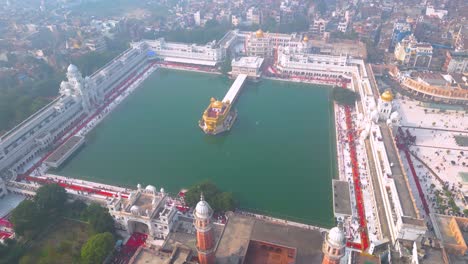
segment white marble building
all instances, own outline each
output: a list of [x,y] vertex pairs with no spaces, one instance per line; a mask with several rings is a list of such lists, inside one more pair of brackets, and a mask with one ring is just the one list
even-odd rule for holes
[[218,46],[215,41],[209,43],[205,45],[188,44],[184,43],[166,42],[163,38],[153,40],[144,40],[142,43],[149,45],[150,49],[155,52],[155,56],[158,58],[168,62],[173,62],[199,65],[214,66],[224,60],[225,54],[225,49]]
[[172,230],[177,219],[177,210],[174,205],[169,203],[169,198],[162,188],[159,193],[154,186],[150,185],[143,189],[139,184],[137,190],[131,192],[128,198],[124,198],[120,195],[108,201],[107,206],[111,215],[114,217],[116,224],[119,229],[125,230],[130,234],[137,232],[147,234],[149,240],[165,239]]
[[0,176],[7,177],[14,177],[18,173],[23,173],[34,158],[40,155],[66,131],[70,129],[73,123],[89,115],[104,102],[106,94],[121,83],[132,74],[141,69],[142,65],[147,62],[147,50],[148,46],[144,43],[134,43],[132,47],[115,58],[89,77],[84,78],[76,66],[70,65],[67,69],[66,80],[61,83],[58,97],[50,103],[4,134],[0,138]]

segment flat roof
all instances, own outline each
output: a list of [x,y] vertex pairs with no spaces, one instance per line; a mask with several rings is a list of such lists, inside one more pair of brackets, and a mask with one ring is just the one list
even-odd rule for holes
[[232,215],[228,220],[222,237],[218,245],[216,252],[216,257],[217,263],[224,264],[237,263],[245,257],[250,241],[259,241],[278,245],[284,247],[296,249],[296,263],[321,263],[323,255],[321,251],[323,239],[321,232],[317,230],[310,230],[287,225],[274,223],[252,217],[237,215]]
[[254,227],[252,231],[251,239],[256,240],[263,241],[297,249],[296,258],[296,263],[321,263],[323,256],[321,249],[322,249],[323,237],[320,231],[316,230],[309,230],[297,227],[277,224],[257,219],[256,218]]
[[84,141],[84,137],[80,136],[73,136],[69,139],[52,153],[46,160],[45,162],[56,162],[62,158],[65,155],[74,147],[78,144],[80,144],[83,139]]
[[231,63],[232,66],[237,67],[243,67],[256,68],[260,68],[264,60],[264,59],[259,57],[253,56],[249,57],[242,57],[238,59],[233,59]]
[[180,264],[193,263],[189,261],[191,257],[194,253],[196,256],[196,251],[192,251],[192,250],[181,245],[177,245],[174,252],[170,253],[162,252],[155,250],[146,248],[142,248],[137,254],[134,258],[133,264],[145,264],[149,263],[154,264]]
[[243,264],[254,264],[263,263],[274,264],[291,263],[295,263],[296,249],[275,244],[267,243],[261,241],[251,240],[248,247],[247,253],[244,260]]
[[[161,250],[171,251],[178,247],[178,245],[182,245],[190,249],[194,252],[197,252],[196,243],[196,233],[195,229],[193,225],[193,219],[188,217],[183,216],[179,216],[179,220],[178,224],[173,232],[170,232],[163,245]],[[219,240],[222,235],[224,228],[225,227],[221,225],[215,224],[213,226],[213,232],[215,244]]]
[[[466,243],[468,240],[468,232],[464,231],[460,226],[459,221],[463,220],[467,222],[464,218],[459,218],[457,217],[438,214],[431,214],[431,219],[433,220],[436,231],[436,235],[439,234],[439,239],[441,239],[443,243],[459,245],[466,247]],[[455,232],[459,232],[462,236],[464,241],[458,240],[456,236]],[[451,229],[454,228],[449,224],[453,221],[457,222],[455,229]]]
[[2,218],[9,214],[12,210],[18,206],[18,204],[22,202],[25,198],[25,196],[13,193],[8,193],[2,198],[0,198],[0,218]]
[[386,153],[390,164],[394,164],[391,166],[392,176],[391,176],[394,180],[400,202],[402,207],[403,215],[415,218],[417,217],[416,209],[413,202],[413,198],[408,187],[407,182],[403,173],[401,165],[398,158],[398,153],[393,141],[393,139],[389,129],[386,125],[380,125],[384,146],[385,144]]
[[351,203],[350,194],[349,183],[346,181],[332,180],[333,191],[334,209],[334,214],[348,215],[352,215]]
[[165,61],[182,63],[200,65],[211,66],[215,66],[217,62],[215,61],[199,60],[195,59],[191,59],[172,57],[165,57],[164,59]]
[[240,216],[234,215],[229,218],[223,233],[216,250],[216,258],[218,264],[237,264],[246,254],[252,231],[254,226],[255,220],[254,218]]

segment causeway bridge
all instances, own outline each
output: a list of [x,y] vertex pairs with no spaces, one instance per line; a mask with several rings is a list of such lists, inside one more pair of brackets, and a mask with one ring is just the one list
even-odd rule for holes
[[245,82],[247,78],[247,75],[245,74],[239,74],[230,88],[223,99],[222,102],[225,103],[229,101],[231,105],[232,105],[237,98],[237,97]]

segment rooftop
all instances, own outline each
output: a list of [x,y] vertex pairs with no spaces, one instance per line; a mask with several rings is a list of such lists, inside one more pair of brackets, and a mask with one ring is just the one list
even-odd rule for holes
[[229,218],[216,251],[216,255],[217,263],[237,263],[244,258],[251,259],[252,256],[246,257],[249,244],[253,241],[275,245],[280,248],[287,249],[296,249],[296,263],[320,263],[322,259],[322,254],[321,250],[323,239],[322,234],[316,230],[311,230],[285,225],[268,222],[260,219],[244,216],[234,215]]
[[0,218],[1,218],[7,215],[20,203],[25,199],[25,196],[17,194],[11,193],[9,193],[0,199]]
[[54,163],[58,161],[64,156],[72,149],[78,144],[80,144],[83,139],[84,141],[84,137],[78,136],[73,136],[63,144],[50,155],[45,162],[52,162]]
[[437,237],[441,240],[441,242],[445,247],[452,246],[461,247],[466,252],[468,249],[466,242],[468,241],[468,219],[465,218],[449,216],[437,214],[432,214],[431,217],[433,221]]
[[380,125],[385,147],[390,164],[394,164],[391,168],[392,172],[392,177],[394,180],[403,212],[403,215],[406,216],[416,218],[417,216],[415,205],[413,202],[413,198],[411,194],[401,167],[398,157],[398,151],[395,146],[393,140],[392,136],[388,127],[384,125]]
[[296,249],[273,244],[267,243],[260,241],[251,240],[249,244],[246,256],[243,264],[250,264],[267,263],[271,264],[294,263],[295,261]]
[[143,248],[135,254],[132,264],[145,264],[149,263],[156,264],[188,264],[196,262],[191,262],[192,256],[197,253],[190,249],[179,244],[172,253],[168,253],[154,250],[146,248]]
[[335,215],[338,214],[343,215],[347,215],[351,216],[352,215],[351,206],[350,194],[349,183],[346,181],[333,180],[333,191],[334,207],[334,211]]
[[260,68],[264,60],[263,58],[257,57],[240,57],[242,58],[234,59],[232,60],[231,65],[234,67],[240,67],[257,68],[255,69]]

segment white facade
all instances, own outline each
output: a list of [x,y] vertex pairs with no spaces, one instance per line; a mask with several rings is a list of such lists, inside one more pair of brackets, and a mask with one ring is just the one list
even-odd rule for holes
[[384,121],[389,119],[391,114],[392,108],[392,102],[390,101],[386,101],[381,98],[379,98],[378,102],[379,120],[384,120]]
[[251,7],[247,10],[246,17],[246,21],[251,24],[253,24],[260,25],[262,22],[262,12],[256,7]]
[[321,35],[325,32],[326,27],[328,23],[328,21],[323,19],[323,18],[316,17],[313,21],[310,26],[310,31],[312,34]]
[[340,78],[345,76],[349,76],[355,67],[348,64],[348,58],[345,56],[335,56],[314,54],[298,53],[290,52],[289,48],[279,49],[276,67],[280,72],[282,74],[290,76],[319,77]]
[[274,52],[281,47],[288,47],[291,52],[307,52],[310,48],[310,44],[307,37],[303,35],[299,34],[294,34],[266,33],[261,30],[254,32],[249,32],[246,36],[245,48],[248,56],[265,57],[270,57],[274,56]]
[[[390,155],[397,159],[394,165],[391,161],[388,147],[396,148],[393,142],[393,135],[390,127],[386,127],[386,123],[382,124],[377,123],[380,117],[378,102],[374,98],[373,91],[371,88],[371,81],[365,64],[362,60],[350,59],[349,64],[357,66],[352,72],[353,76],[351,83],[355,90],[360,94],[363,112],[363,120],[360,126],[365,131],[364,136],[369,139],[371,153],[367,154],[373,156],[376,175],[378,185],[373,188],[379,188],[385,210],[385,215],[388,225],[392,243],[398,246],[399,240],[415,241],[425,234],[427,228],[424,221],[419,215],[419,211],[413,198],[411,189],[405,188],[405,182],[398,183],[396,177],[407,179],[408,175],[404,174],[404,170],[396,171],[399,162],[398,152]],[[383,96],[383,102],[388,102],[391,97]],[[391,109],[391,104],[385,106],[381,106],[381,109]],[[391,113],[390,119],[395,115],[395,113]]]
[[347,31],[348,26],[348,22],[346,20],[342,20],[338,23],[337,30],[344,33]]
[[164,59],[165,61],[212,66],[214,66],[219,63],[224,59],[225,55],[225,50],[219,47],[213,42],[206,45],[202,45],[190,44],[171,42],[167,42],[162,38],[155,40],[148,40],[144,41],[156,54],[156,58]]
[[146,45],[138,44],[121,54],[92,75],[84,79],[76,67],[72,65],[68,67],[66,76],[67,80],[60,83],[59,97],[32,115],[12,129],[0,137],[0,176],[14,176],[25,169],[26,165],[39,155],[43,154],[63,133],[69,129],[73,123],[90,114],[95,108],[103,103],[106,94],[126,78],[134,71],[139,70],[142,64],[146,62]]
[[232,76],[236,76],[240,74],[245,74],[250,77],[254,78],[258,78],[261,77],[261,67],[263,63],[264,59],[259,57],[242,57],[238,59],[233,59],[231,63],[232,68],[231,73]]
[[461,74],[468,73],[468,51],[465,51],[461,52],[448,52],[449,60],[447,66],[447,72],[452,73],[459,73]]
[[434,6],[430,5],[426,7],[426,15],[432,17],[438,17],[439,19],[443,19],[446,15],[447,17],[448,12],[447,10],[435,9]]
[[429,67],[432,59],[433,51],[433,47],[428,43],[423,43],[417,42],[416,38],[412,35],[409,35],[403,39],[403,40],[396,44],[395,50],[394,52],[395,58],[403,64],[414,67]]
[[130,234],[137,232],[147,234],[149,238],[153,240],[160,239],[165,239],[172,230],[175,222],[177,221],[177,209],[172,205],[168,205],[169,198],[162,188],[160,192],[156,192],[156,187],[149,185],[143,190],[139,184],[138,189],[130,193],[129,198],[122,198],[121,195],[115,197],[108,201],[107,206],[116,223],[118,229],[126,230]]
[[194,19],[195,25],[200,26],[201,24],[201,16],[200,11],[196,11],[198,12],[195,12],[193,16],[194,16]]

